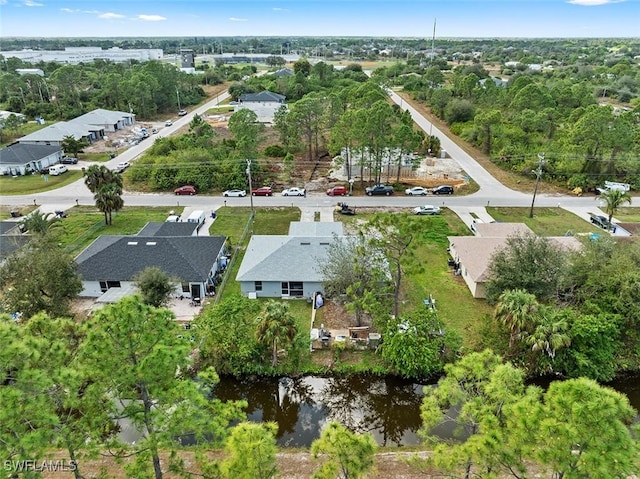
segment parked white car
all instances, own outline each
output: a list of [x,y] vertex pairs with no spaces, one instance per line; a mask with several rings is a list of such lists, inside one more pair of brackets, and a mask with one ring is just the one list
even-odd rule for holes
[[130,165],[130,163],[126,161],[125,162],[121,162],[117,165],[115,170],[120,173],[125,171]]
[[52,176],[57,176],[64,173],[68,171],[68,169],[66,165],[62,164],[56,164],[58,165],[54,165],[49,168],[49,174]]
[[292,188],[285,189],[282,193],[283,196],[305,196],[306,194],[305,189],[303,188],[292,187]]
[[416,196],[417,195],[424,196],[428,194],[428,190],[426,188],[419,186],[414,186],[416,187],[409,188],[405,190],[405,194],[408,195]]
[[232,190],[227,190],[223,192],[223,196],[226,197],[245,197],[246,195],[246,190],[234,189],[230,189]]
[[440,209],[438,206],[430,205],[422,205],[424,206],[419,206],[413,209],[414,214],[419,215],[435,215],[440,214]]

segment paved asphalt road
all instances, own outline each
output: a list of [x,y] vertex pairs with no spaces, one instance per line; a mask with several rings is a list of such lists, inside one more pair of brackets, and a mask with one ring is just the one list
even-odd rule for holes
[[[480,186],[480,190],[475,194],[463,196],[430,196],[417,198],[401,195],[378,197],[357,196],[346,199],[351,206],[379,206],[412,207],[422,204],[430,204],[464,209],[491,206],[531,206],[532,195],[514,191],[502,185],[473,159],[406,102],[393,92],[389,91],[390,96],[401,108],[409,110],[416,123],[426,132],[440,137],[442,146]],[[55,190],[37,194],[22,196],[0,196],[0,203],[4,205],[23,205],[35,202],[42,206],[42,211],[52,211],[71,207],[77,204],[94,205],[93,198],[81,179],[69,185]],[[126,205],[139,206],[188,206],[206,210],[215,209],[223,204],[233,206],[250,205],[250,198],[224,198],[220,196],[177,196],[167,193],[155,193],[147,194],[126,192],[123,196]],[[283,197],[278,195],[271,197],[254,197],[254,206],[287,206],[292,205],[313,208],[333,206],[340,199],[326,196],[323,192],[309,194],[306,198],[300,197]],[[535,206],[561,206],[566,208],[597,209],[598,203],[591,197],[578,197],[567,195],[555,195],[537,194]],[[161,129],[154,137],[163,137],[173,133],[190,122],[194,114],[205,114],[207,110],[230,97],[227,91],[176,121],[172,126]],[[119,154],[116,158],[104,164],[112,168],[122,161],[133,161],[153,144],[148,140],[140,143]],[[639,206],[638,198],[634,198],[633,206]]]

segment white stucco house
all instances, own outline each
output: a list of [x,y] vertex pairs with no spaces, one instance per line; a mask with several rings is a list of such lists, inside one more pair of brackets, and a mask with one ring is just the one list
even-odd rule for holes
[[240,96],[238,101],[235,106],[234,113],[242,109],[248,109],[254,112],[257,116],[257,121],[261,123],[272,123],[276,112],[285,102],[286,97],[282,95],[268,91],[264,91],[259,93],[244,94]]
[[312,298],[315,292],[323,292],[323,277],[319,267],[333,241],[340,241],[343,236],[342,222],[291,222],[288,235],[253,235],[248,245],[236,278],[240,285],[242,294],[252,298],[262,297],[283,298]]
[[15,143],[5,148],[0,149],[0,175],[23,175],[38,171],[58,163],[61,160],[63,153],[60,147],[47,145]]

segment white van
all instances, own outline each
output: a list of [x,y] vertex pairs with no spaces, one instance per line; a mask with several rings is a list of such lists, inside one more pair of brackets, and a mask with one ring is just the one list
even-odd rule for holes
[[56,176],[64,173],[68,171],[68,169],[66,165],[65,165],[60,164],[49,167],[49,174],[53,176]]
[[191,223],[203,224],[204,223],[206,218],[205,215],[204,211],[198,210],[196,210],[191,213],[187,219],[186,222]]

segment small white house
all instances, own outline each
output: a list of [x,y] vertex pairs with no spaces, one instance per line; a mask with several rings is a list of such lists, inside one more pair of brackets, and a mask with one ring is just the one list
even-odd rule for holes
[[260,123],[272,123],[275,114],[282,105],[285,105],[285,96],[275,93],[267,91],[255,94],[245,94],[241,95],[235,107],[234,111],[238,111],[242,109],[248,109],[254,112],[257,116]]

